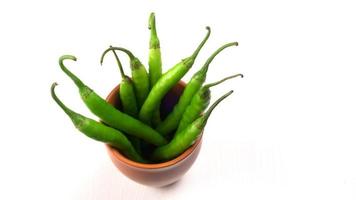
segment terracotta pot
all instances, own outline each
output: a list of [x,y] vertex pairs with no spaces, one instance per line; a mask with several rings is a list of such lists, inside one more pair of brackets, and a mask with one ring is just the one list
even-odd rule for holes
[[[154,164],[146,164],[140,163],[130,160],[123,155],[116,149],[106,144],[110,158],[115,165],[124,175],[138,183],[149,186],[158,187],[166,186],[175,182],[179,180],[190,168],[195,161],[200,151],[202,141],[200,136],[193,145],[180,155],[174,159],[166,162]],[[162,117],[165,117],[173,108],[173,107],[177,102],[185,86],[185,82],[179,82],[165,97],[162,101],[160,110],[161,108]],[[119,90],[119,86],[116,86],[111,92],[106,99],[109,103],[113,105],[120,110],[121,105],[118,96]]]

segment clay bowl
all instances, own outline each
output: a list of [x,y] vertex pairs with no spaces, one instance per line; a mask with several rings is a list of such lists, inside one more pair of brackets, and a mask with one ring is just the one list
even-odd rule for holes
[[[150,164],[138,163],[127,158],[116,149],[106,144],[108,153],[112,161],[119,171],[121,171],[125,176],[138,183],[149,186],[156,187],[162,187],[173,183],[179,180],[190,168],[195,161],[200,151],[202,141],[202,137],[200,136],[193,145],[176,158],[162,163]],[[185,86],[185,82],[179,82],[165,97],[162,101],[161,106],[161,114],[163,118],[172,110],[174,105],[177,103],[179,98],[182,93]],[[116,86],[111,92],[106,99],[109,103],[113,105],[118,109],[120,109],[120,101],[118,96],[119,90],[119,86]]]

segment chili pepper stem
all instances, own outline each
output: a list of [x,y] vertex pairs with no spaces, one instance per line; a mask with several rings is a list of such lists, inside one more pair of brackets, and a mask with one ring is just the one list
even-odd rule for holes
[[63,61],[68,59],[70,60],[77,61],[77,58],[75,56],[69,55],[64,55],[59,58],[59,64],[62,70],[63,71],[71,78],[78,87],[83,87],[84,85],[84,84],[80,79],[67,69],[63,63]]
[[70,117],[72,120],[75,114],[74,111],[73,111],[63,104],[58,98],[55,94],[55,87],[59,84],[55,82],[51,85],[51,95],[52,97],[55,101],[63,110],[69,117],[70,115]]
[[222,96],[211,105],[211,106],[206,112],[203,116],[203,120],[201,125],[200,125],[202,129],[204,127],[212,112],[220,102],[233,93],[233,90],[229,91],[229,92]]
[[202,42],[201,42],[197,48],[193,53],[190,58],[192,58],[194,61],[195,59],[204,45],[208,39],[210,35],[211,31],[210,27],[208,26],[206,26],[206,28],[208,31],[205,37]]
[[228,43],[222,46],[215,51],[207,60],[204,65],[199,72],[206,74],[208,70],[210,64],[217,55],[222,51],[228,47],[234,46],[238,46],[238,42],[230,42],[232,43]]
[[104,63],[103,62],[103,60],[107,52],[108,53],[110,51],[112,51],[117,50],[122,51],[128,55],[130,59],[134,59],[135,57],[132,52],[124,48],[120,47],[116,47],[110,46],[110,48],[109,48],[103,52],[103,53],[100,60],[100,64]]
[[243,78],[243,74],[234,74],[236,75],[229,76],[218,81],[208,84],[203,87],[208,88],[209,88],[217,85],[225,81],[239,76],[239,77]]
[[[125,74],[121,63],[118,56],[115,51],[116,50],[112,50],[113,53],[117,62],[120,72],[122,79],[126,79],[126,75]],[[110,47],[111,48],[112,48],[111,44]]]
[[211,30],[209,26],[206,27],[206,28],[208,31],[206,35],[199,45],[196,49],[191,56],[184,59],[182,61],[184,65],[189,67],[190,68],[194,63],[197,56],[202,48],[205,44],[209,37],[210,36]]

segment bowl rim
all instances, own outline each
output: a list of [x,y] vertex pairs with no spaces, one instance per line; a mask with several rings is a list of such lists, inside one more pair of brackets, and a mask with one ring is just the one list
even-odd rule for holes
[[[204,130],[203,129],[199,136],[196,140],[191,146],[182,153],[173,159],[171,160],[159,163],[151,163],[149,164],[136,162],[127,158],[123,155],[116,149],[108,144],[105,144],[107,148],[111,155],[112,155],[123,163],[130,166],[143,169],[155,169],[166,168],[172,166],[181,162],[190,156],[196,149],[196,148],[201,142]],[[107,101],[116,95],[120,85],[116,85],[118,86],[114,87],[106,98],[106,102]],[[184,86],[187,85],[182,81],[181,81],[177,83]]]

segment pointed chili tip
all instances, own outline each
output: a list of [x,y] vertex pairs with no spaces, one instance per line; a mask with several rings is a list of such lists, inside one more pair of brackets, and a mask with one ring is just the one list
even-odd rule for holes
[[148,26],[148,28],[150,31],[152,27],[150,27],[155,25],[155,14],[156,13],[152,12],[150,14]]

